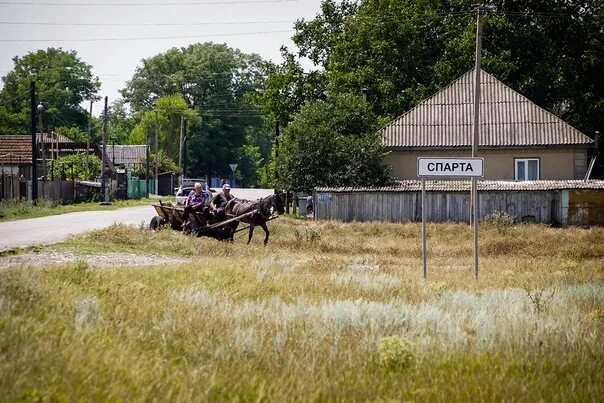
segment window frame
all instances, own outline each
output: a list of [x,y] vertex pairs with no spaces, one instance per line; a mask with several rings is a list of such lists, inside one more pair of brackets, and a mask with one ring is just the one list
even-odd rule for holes
[[[514,181],[519,181],[540,180],[541,178],[541,166],[539,157],[524,157],[520,158],[514,158]],[[528,165],[529,161],[537,161],[537,179],[525,179],[528,175]],[[525,162],[525,178],[519,179],[518,176],[518,162]]]

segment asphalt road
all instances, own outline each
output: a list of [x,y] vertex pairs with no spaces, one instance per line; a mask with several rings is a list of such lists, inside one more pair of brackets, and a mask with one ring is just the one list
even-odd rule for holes
[[139,226],[142,222],[146,227],[155,213],[154,207],[150,206],[133,207],[107,211],[95,211],[79,212],[36,218],[0,223],[0,251],[3,251],[31,246],[50,244],[65,240],[69,236],[107,227],[112,224],[119,223]]
[[[78,212],[59,215],[36,218],[0,223],[0,252],[25,247],[50,244],[62,241],[71,236],[107,227],[115,223],[140,226],[148,226],[152,217],[156,215],[154,208],[150,205],[148,206],[124,208],[115,210]],[[270,195],[274,192],[269,189],[252,189],[232,188],[231,193],[237,197],[253,200]]]

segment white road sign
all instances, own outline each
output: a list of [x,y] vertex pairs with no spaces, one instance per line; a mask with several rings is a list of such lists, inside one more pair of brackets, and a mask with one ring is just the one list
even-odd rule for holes
[[459,157],[418,157],[417,164],[419,177],[483,177],[483,158]]

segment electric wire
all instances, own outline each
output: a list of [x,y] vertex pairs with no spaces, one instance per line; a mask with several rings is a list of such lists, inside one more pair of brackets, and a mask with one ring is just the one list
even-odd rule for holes
[[147,2],[119,3],[75,3],[43,2],[21,1],[10,2],[8,1],[0,1],[0,5],[19,6],[23,5],[30,6],[95,6],[126,7],[153,6],[188,6],[201,5],[246,4],[273,3],[278,3],[297,2],[301,0],[212,0],[208,1],[202,1],[178,2],[168,3],[164,2],[160,3]]
[[128,41],[151,40],[176,39],[191,39],[213,37],[227,37],[249,35],[259,35],[279,33],[284,33],[293,32],[290,28],[289,30],[262,31],[254,32],[231,33],[219,34],[186,35],[182,36],[168,36],[146,37],[135,37],[113,38],[82,38],[60,39],[54,39],[50,38],[42,39],[0,39],[0,42],[94,42],[117,41]]

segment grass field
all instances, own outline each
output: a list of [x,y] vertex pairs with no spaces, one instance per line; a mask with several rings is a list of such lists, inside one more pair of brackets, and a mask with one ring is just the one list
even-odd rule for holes
[[433,224],[428,226],[429,267],[427,281],[421,278],[421,225],[401,224],[315,222],[284,218],[270,223],[271,237],[268,247],[261,246],[261,229],[249,247],[241,235],[232,243],[187,237],[169,230],[156,232],[117,226],[76,238],[58,246],[86,254],[116,251],[193,257],[188,265],[108,268],[93,268],[82,262],[54,267],[23,267],[0,270],[0,400],[53,401],[94,400],[129,401],[195,401],[218,400],[249,401],[366,401],[601,401],[604,391],[604,228],[578,228],[556,229],[538,225],[505,226],[481,225],[481,273],[477,282],[472,277],[472,231],[467,225]]
[[144,206],[157,201],[160,199],[165,200],[172,200],[175,198],[170,196],[164,197],[157,197],[143,198],[136,200],[117,200],[106,206],[102,206],[97,202],[91,202],[63,205],[57,203],[46,199],[40,199],[35,206],[32,203],[20,201],[0,201],[0,222],[17,220],[76,212],[82,211],[103,210],[112,210],[125,207]]

